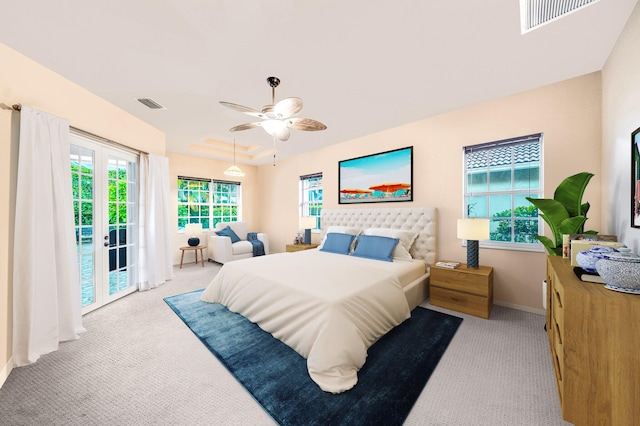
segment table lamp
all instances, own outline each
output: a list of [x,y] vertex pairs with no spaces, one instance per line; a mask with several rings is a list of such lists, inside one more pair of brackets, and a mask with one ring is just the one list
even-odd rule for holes
[[317,225],[317,221],[316,217],[312,216],[304,216],[300,218],[300,228],[305,230],[304,235],[304,244],[311,244],[311,229],[315,229]]
[[479,250],[479,240],[485,240],[490,238],[490,223],[489,219],[473,218],[457,219],[457,238],[467,240],[467,268],[478,268],[479,266],[478,260]]

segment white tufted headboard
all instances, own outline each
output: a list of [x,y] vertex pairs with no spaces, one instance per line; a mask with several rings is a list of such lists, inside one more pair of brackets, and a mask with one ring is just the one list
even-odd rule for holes
[[322,237],[326,233],[326,229],[330,226],[349,226],[362,228],[362,230],[369,228],[389,228],[415,231],[419,233],[410,251],[413,258],[423,260],[429,265],[434,264],[437,258],[436,254],[437,248],[437,208],[403,208],[367,209],[323,209],[321,219]]

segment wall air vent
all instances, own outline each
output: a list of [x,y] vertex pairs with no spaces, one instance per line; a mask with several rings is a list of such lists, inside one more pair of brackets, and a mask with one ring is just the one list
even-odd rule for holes
[[594,3],[600,0],[520,0],[521,18],[522,34],[532,30],[542,25]]
[[166,109],[166,108],[155,101],[149,98],[137,98],[137,100],[146,106],[151,109]]

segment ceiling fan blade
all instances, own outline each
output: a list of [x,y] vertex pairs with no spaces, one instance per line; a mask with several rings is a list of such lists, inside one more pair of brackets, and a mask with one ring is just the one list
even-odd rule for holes
[[219,102],[224,106],[239,112],[243,113],[260,118],[266,118],[264,114],[261,112],[248,107],[228,102],[222,101]]
[[292,118],[286,121],[290,128],[298,130],[309,131],[315,131],[324,130],[328,127],[322,123],[318,121],[312,119],[304,118]]
[[229,130],[232,132],[246,130],[258,127],[260,127],[260,126],[259,122],[254,122],[252,123],[248,123],[239,125],[234,127]]
[[303,102],[301,98],[295,97],[291,97],[282,100],[278,102],[273,106],[273,110],[275,114],[281,118],[287,118],[292,117],[298,114],[301,110],[303,106]]

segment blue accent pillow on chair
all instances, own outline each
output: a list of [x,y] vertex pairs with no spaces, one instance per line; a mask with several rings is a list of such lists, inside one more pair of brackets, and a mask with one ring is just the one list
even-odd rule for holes
[[336,233],[328,233],[325,240],[323,245],[320,251],[330,252],[332,253],[348,255],[353,241],[355,236],[350,234]]
[[394,238],[378,236],[361,235],[357,237],[355,249],[351,255],[353,256],[385,261],[392,262],[392,253],[399,240],[398,238]]
[[230,238],[232,244],[241,240],[235,232],[228,226],[226,226],[226,227],[219,231],[215,231],[217,235],[222,236],[226,236]]

